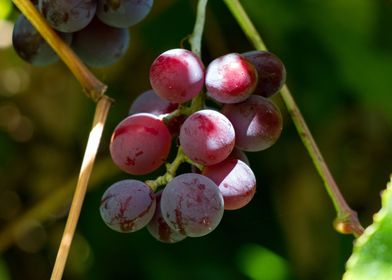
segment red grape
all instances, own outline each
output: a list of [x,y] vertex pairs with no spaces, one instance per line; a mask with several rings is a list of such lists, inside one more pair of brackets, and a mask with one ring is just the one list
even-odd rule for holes
[[251,95],[257,84],[257,72],[254,66],[246,59],[242,55],[235,53],[231,53],[215,59],[208,66],[206,72],[206,82],[205,82],[209,97],[210,96],[217,101],[223,103],[237,103],[246,100]]
[[284,84],[286,79],[286,72],[285,67],[282,61],[275,55],[267,51],[251,51],[242,54],[246,58],[255,66],[258,73],[258,83],[256,89],[254,90],[254,94],[260,95],[265,97],[269,97],[278,92]]
[[112,135],[110,146],[110,153],[115,164],[122,170],[131,174],[137,175],[150,173],[161,165],[166,159],[169,153],[171,145],[171,136],[169,131],[162,120],[151,114],[145,113],[139,113],[128,117],[121,122],[115,129]]
[[256,179],[250,167],[242,161],[234,158],[229,157],[229,158],[215,165],[210,166],[206,166],[203,170],[202,174],[213,180],[218,186],[223,196],[225,210],[236,210],[248,204],[255,194],[256,188]]
[[222,109],[222,113],[230,120],[234,127],[236,136],[236,147],[245,151],[260,151],[268,148],[274,144],[280,136],[282,129],[282,117],[280,111],[276,105],[270,100],[261,96],[256,95],[252,95],[249,99],[244,102],[236,104],[227,104]]
[[147,228],[150,234],[159,241],[166,243],[173,243],[178,242],[186,238],[186,235],[180,233],[176,231],[169,226],[164,219],[162,215],[161,207],[161,203],[160,203],[162,191],[156,193],[156,206],[155,213],[153,217],[147,226]]
[[235,134],[233,126],[227,118],[219,112],[210,109],[206,109],[194,113],[186,119],[181,128],[179,137],[180,143],[184,152],[191,160],[204,165],[212,165],[224,160],[233,150],[235,138]]
[[140,181],[134,180],[123,180],[111,185],[104,193],[101,201],[100,210],[101,216],[105,223],[112,229],[121,232],[133,232],[138,230],[147,225],[153,216],[156,206],[155,195],[151,189],[147,185]]
[[157,95],[173,103],[183,103],[189,101],[201,91],[204,83],[204,67],[200,59],[192,52],[185,49],[173,49],[163,53],[155,59],[150,68],[150,82]]
[[210,179],[202,175],[193,173],[186,173],[176,177],[166,185],[163,191],[161,199],[161,207],[162,215],[168,225],[182,234],[192,237],[199,237],[207,234],[216,228],[222,218],[224,210],[224,205],[223,198],[216,184]]
[[175,110],[179,105],[175,103],[170,103],[170,102],[161,98],[152,90],[147,90],[149,91],[144,92],[135,99],[130,108],[129,114],[142,113],[149,113],[153,114],[157,116],[169,113]]

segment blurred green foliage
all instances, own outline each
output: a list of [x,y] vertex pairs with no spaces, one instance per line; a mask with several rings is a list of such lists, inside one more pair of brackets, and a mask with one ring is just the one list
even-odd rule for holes
[[[258,190],[253,201],[242,210],[226,212],[220,226],[210,235],[200,238],[189,238],[177,244],[169,245],[158,243],[145,230],[127,235],[110,231],[101,221],[98,209],[102,193],[112,182],[129,177],[111,166],[97,169],[102,179],[94,182],[86,198],[77,232],[63,279],[215,279],[321,279],[340,279],[352,250],[353,237],[338,235],[331,226],[335,214],[320,180],[278,96],[277,101],[285,117],[284,131],[278,143],[265,152],[248,154],[258,182]],[[388,0],[334,0],[322,1],[300,0],[242,0],[243,4],[269,48],[285,62],[288,74],[288,83],[343,193],[352,207],[357,210],[364,225],[371,223],[371,217],[380,207],[380,193],[392,169],[392,38],[390,34],[392,23],[392,2]],[[95,106],[83,93],[78,83],[62,63],[44,68],[35,68],[22,61],[10,46],[11,30],[18,11],[14,8],[7,20],[0,22],[0,245],[6,240],[4,233],[13,222],[24,221],[11,236],[12,243],[3,244],[1,273],[12,279],[49,279],[64,225],[67,205],[41,203],[66,187],[77,177]],[[196,1],[169,0],[155,2],[153,10],[146,20],[131,29],[131,47],[122,61],[110,68],[93,70],[109,87],[108,94],[116,100],[108,119],[98,158],[98,162],[107,160],[110,134],[118,122],[125,117],[132,100],[140,93],[149,88],[148,71],[151,63],[162,51],[180,46],[183,39],[193,31]],[[203,47],[203,60],[206,65],[215,57],[231,52],[244,52],[252,48],[223,3],[211,0],[208,9]],[[40,205],[45,205],[46,219],[20,218],[26,212]]]

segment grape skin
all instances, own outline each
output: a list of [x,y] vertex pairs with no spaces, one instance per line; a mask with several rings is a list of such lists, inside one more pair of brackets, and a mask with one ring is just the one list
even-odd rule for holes
[[232,124],[225,116],[218,112],[210,109],[205,109],[194,113],[186,119],[181,128],[179,137],[180,143],[184,152],[191,160],[204,165],[212,165],[224,160],[233,150],[235,142],[235,132]]
[[[15,23],[12,36],[12,40],[14,48],[18,55],[24,60],[30,63],[35,66],[46,66],[57,62],[59,58],[49,45],[45,41],[40,34],[31,24],[24,15],[20,14],[17,19]],[[58,33],[67,44],[70,44],[72,40],[72,34]]]
[[163,191],[161,199],[161,209],[163,217],[168,225],[182,234],[192,237],[198,237],[206,235],[215,229],[223,217],[224,207],[223,197],[215,183],[210,179],[200,174],[186,173],[176,177],[166,185]]
[[280,111],[276,105],[270,100],[261,96],[253,95],[244,102],[236,104],[227,104],[222,108],[222,112],[230,121],[234,126],[236,137],[236,147],[244,151],[259,151],[267,149],[275,143],[281,134],[282,128],[282,117]]
[[102,21],[111,26],[121,28],[127,28],[138,23],[144,19],[149,13],[153,5],[153,0],[124,0],[120,1],[116,0],[98,0],[97,15]]
[[107,67],[117,62],[126,52],[129,46],[130,36],[127,29],[123,29],[111,27],[103,23],[96,18],[94,18],[90,24],[79,32],[75,32],[72,47],[77,54],[89,67]]
[[162,215],[161,207],[161,203],[160,203],[162,191],[156,193],[156,207],[155,212],[153,217],[147,226],[149,233],[156,239],[164,243],[175,243],[181,241],[186,238],[186,235],[180,233],[176,231],[169,226],[164,219]]
[[97,5],[96,0],[39,0],[39,9],[50,25],[55,29],[62,32],[75,32],[80,30],[87,26],[91,21],[95,14]]
[[244,53],[243,52],[243,56],[249,60],[255,67],[258,73],[259,80],[255,90],[254,89],[254,94],[260,95],[265,97],[269,97],[273,95],[279,91],[285,83],[286,79],[286,72],[285,67],[283,63],[277,56],[270,52],[266,51],[256,51],[258,50]]
[[232,53],[217,58],[208,65],[206,72],[206,86],[208,95],[217,101],[223,103],[236,103],[244,101],[251,95],[255,88],[257,83],[257,72],[254,66],[246,59],[241,55],[236,53]]
[[136,180],[123,180],[111,185],[105,192],[102,197],[100,208],[100,213],[103,220],[107,226],[116,231],[121,232],[134,232],[146,226],[152,218],[154,214],[156,206],[155,194],[153,192],[147,185],[140,181]]
[[200,59],[193,52],[183,49],[171,49],[161,54],[155,59],[150,68],[150,82],[152,87],[160,97],[174,103],[183,103],[189,101],[201,91],[204,83],[204,67]]
[[150,113],[157,116],[169,113],[175,110],[178,106],[178,104],[170,102],[161,98],[151,89],[151,90],[146,91],[139,95],[133,102],[128,113],[131,114],[146,112],[144,113]]
[[171,145],[171,136],[169,130],[162,121],[152,114],[144,113],[139,113],[128,117],[121,121],[115,129],[112,135],[110,146],[110,153],[113,161],[120,169],[130,174],[137,175],[147,174],[158,168],[166,159],[169,153]]
[[234,158],[229,157],[229,158],[213,166],[206,166],[203,170],[202,174],[213,180],[217,185],[223,196],[224,202],[224,210],[235,210],[243,207],[250,202],[254,195],[256,190],[256,178],[250,167],[242,161]]

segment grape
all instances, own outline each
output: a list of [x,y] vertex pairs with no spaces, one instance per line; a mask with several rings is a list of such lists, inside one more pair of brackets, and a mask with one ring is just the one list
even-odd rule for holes
[[[12,36],[12,40],[14,48],[17,53],[21,58],[30,63],[36,66],[45,66],[53,63],[59,60],[58,56],[56,54],[46,42],[42,37],[38,31],[34,28],[24,15],[20,14],[15,23]],[[70,44],[72,39],[72,34],[58,33],[64,41],[68,44]]]
[[280,136],[282,129],[282,117],[280,111],[276,105],[270,100],[261,96],[256,95],[252,95],[249,99],[244,102],[236,104],[226,104],[222,109],[222,113],[230,120],[234,127],[236,136],[236,147],[245,151],[260,151],[268,148],[274,144]]
[[95,14],[97,4],[95,0],[39,0],[39,9],[50,25],[55,29],[62,32],[75,32],[81,30],[89,24],[93,18]]
[[128,117],[120,122],[113,132],[110,145],[110,150],[111,156],[115,164],[122,170],[128,173],[136,175],[146,174],[151,172],[156,169],[166,160],[170,150],[171,144],[171,136],[169,130],[162,121],[152,114],[144,113],[139,113]]
[[237,103],[246,100],[251,95],[257,84],[257,72],[254,66],[240,54],[235,53],[231,53],[215,59],[208,66],[206,72],[206,78],[205,82],[208,93],[208,95],[217,101],[223,103]]
[[184,235],[192,237],[199,237],[207,234],[216,228],[222,218],[224,210],[224,205],[223,198],[216,184],[210,179],[200,174],[186,173],[176,177],[166,185],[163,191],[161,199],[161,207],[162,215],[169,226]]
[[178,106],[178,104],[169,102],[161,98],[155,94],[154,90],[149,90],[144,92],[136,98],[132,104],[128,114],[143,113],[141,112],[150,113],[157,116],[169,113],[175,110]]
[[254,195],[256,190],[256,179],[250,167],[242,161],[234,158],[229,157],[229,158],[215,165],[210,166],[206,166],[203,170],[202,174],[210,178],[217,184],[219,189],[223,196],[224,202],[224,210],[235,210],[244,206],[250,202]]
[[279,58],[273,54],[267,51],[252,51],[242,54],[246,58],[255,66],[258,73],[259,80],[256,89],[254,90],[254,94],[260,95],[265,97],[269,97],[279,91],[284,84],[286,79],[286,73],[285,66]]
[[200,59],[193,52],[183,49],[173,49],[160,54],[152,64],[150,70],[150,82],[157,95],[173,103],[183,103],[189,101],[201,91],[204,83],[204,67]]
[[111,185],[104,193],[101,201],[100,210],[101,216],[104,222],[113,230],[121,232],[133,232],[138,230],[147,225],[153,216],[156,206],[155,194],[153,192],[147,185],[140,181],[136,180],[123,180]]
[[147,226],[147,228],[151,235],[159,241],[166,243],[173,243],[178,242],[186,238],[186,235],[180,233],[171,228],[166,222],[163,218],[160,203],[162,191],[156,193],[156,206],[155,213],[153,217]]
[[136,24],[142,20],[147,16],[151,9],[153,4],[153,0],[98,0],[97,15],[102,21],[111,26],[121,28],[127,28],[131,26]]
[[128,48],[130,37],[127,29],[121,29],[108,26],[97,19],[95,17],[90,24],[79,32],[75,32],[72,46],[75,51],[82,59],[86,64],[92,67],[104,67],[112,65],[120,59],[126,52]]
[[212,165],[224,160],[233,150],[235,138],[235,132],[233,127],[229,120],[225,116],[218,112],[210,109],[206,109],[194,113],[186,119],[181,128],[179,137],[180,143],[184,152],[191,160],[204,165]]

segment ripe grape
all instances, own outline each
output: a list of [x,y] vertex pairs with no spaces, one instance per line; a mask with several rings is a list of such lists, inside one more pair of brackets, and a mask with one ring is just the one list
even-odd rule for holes
[[256,190],[256,179],[250,167],[242,161],[234,158],[229,157],[224,161],[212,166],[206,166],[203,170],[202,174],[213,180],[218,186],[223,196],[224,202],[224,210],[235,210],[241,208],[250,202],[254,195]]
[[227,118],[219,112],[209,109],[205,109],[194,113],[186,119],[181,128],[179,137],[180,143],[184,152],[191,160],[204,165],[212,165],[224,160],[233,150],[235,138],[235,132],[233,126]]
[[97,15],[103,22],[111,26],[121,28],[127,28],[131,26],[136,24],[142,20],[147,16],[151,9],[153,4],[153,0],[121,0],[123,1],[115,0],[98,0]]
[[245,151],[260,151],[268,148],[274,144],[280,136],[282,129],[282,117],[280,111],[276,105],[270,100],[261,96],[253,95],[244,102],[236,104],[227,104],[222,108],[222,112],[230,121],[234,126],[236,137],[236,147]]
[[138,175],[149,173],[158,168],[166,159],[169,153],[171,145],[171,136],[169,131],[162,120],[151,114],[145,113],[139,113],[128,117],[121,121],[115,129],[112,135],[110,146],[110,150],[111,156],[115,164],[122,170],[131,174]]
[[169,113],[175,110],[178,106],[178,104],[170,102],[161,98],[152,90],[149,90],[144,92],[135,99],[130,107],[129,114],[142,113],[142,112],[149,113],[157,116]]
[[133,232],[138,230],[147,225],[153,216],[156,206],[155,195],[149,186],[138,180],[123,180],[111,185],[104,193],[101,201],[100,210],[101,216],[104,222],[113,230],[121,232]]
[[39,9],[50,25],[55,29],[62,32],[75,32],[80,30],[87,26],[91,21],[95,14],[97,4],[95,0],[39,0]]
[[215,59],[208,66],[206,72],[206,80],[205,82],[208,93],[208,95],[217,101],[223,103],[237,103],[245,100],[251,95],[257,84],[257,72],[254,66],[246,59],[242,55],[235,53],[231,53]]
[[[46,42],[39,33],[26,18],[25,16],[21,14],[18,17],[15,23],[12,36],[12,40],[14,48],[17,53],[21,58],[30,63],[36,66],[45,66],[53,63],[59,60],[58,56],[56,54]],[[72,39],[72,34],[58,33],[67,44],[70,44]]]
[[242,54],[246,58],[255,66],[258,73],[258,83],[255,90],[254,89],[254,94],[260,95],[265,97],[269,97],[278,92],[284,84],[286,79],[286,72],[285,67],[282,61],[275,55],[270,52],[266,51],[251,51]]
[[75,32],[72,46],[75,51],[82,59],[86,64],[92,67],[104,67],[112,65],[120,59],[126,52],[128,48],[130,38],[128,30],[108,26],[100,21],[95,17],[90,24],[79,32]]
[[180,233],[176,231],[169,226],[164,219],[162,215],[161,207],[161,203],[160,203],[162,191],[156,193],[156,206],[155,213],[153,217],[147,226],[147,228],[151,235],[159,241],[166,243],[173,243],[178,242],[186,238],[186,235]]
[[160,54],[152,64],[150,70],[150,82],[157,95],[173,103],[183,103],[189,101],[201,91],[204,83],[204,67],[200,59],[193,52],[183,49],[173,49]]
[[223,198],[216,184],[210,179],[202,175],[193,173],[185,173],[176,177],[166,185],[163,191],[161,199],[161,207],[162,215],[168,225],[182,234],[192,237],[199,237],[207,234],[216,228],[222,218],[224,210],[224,205]]

